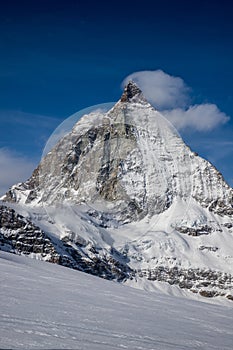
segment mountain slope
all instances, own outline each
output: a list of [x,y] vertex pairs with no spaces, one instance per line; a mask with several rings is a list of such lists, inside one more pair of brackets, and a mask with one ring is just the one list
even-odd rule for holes
[[168,296],[160,293],[150,293],[133,289],[66,268],[0,252],[1,290],[0,307],[1,311],[0,326],[0,348],[9,349],[91,349],[95,350],[140,349],[172,350],[177,349],[228,350],[232,349],[233,338],[232,333],[232,309],[225,306],[215,305]]
[[141,278],[147,286],[147,280],[166,282],[205,296],[225,295],[232,299],[233,241],[233,190],[227,185],[219,172],[208,162],[190,150],[179,136],[171,124],[146,101],[138,87],[131,81],[126,87],[121,98],[109,112],[105,113],[98,111],[84,116],[73,128],[48,154],[42,161],[27,182],[13,186],[3,199],[50,235],[64,241],[77,252],[81,251],[89,259],[98,258],[98,262],[103,261],[113,262],[118,269],[124,270],[123,279],[128,279],[132,285]]
[[88,248],[89,255],[85,253],[84,243],[81,239],[77,242],[75,247],[66,243],[66,239],[59,240],[48,232],[46,233],[32,222],[32,221],[16,213],[14,209],[4,206],[0,206],[0,250],[16,254],[29,256],[33,258],[66,266],[101,277],[109,279],[114,279],[121,281],[127,278],[130,272],[130,268],[125,264],[121,264],[116,260],[112,258],[109,254],[101,257],[101,260],[95,252],[95,247],[90,244]]

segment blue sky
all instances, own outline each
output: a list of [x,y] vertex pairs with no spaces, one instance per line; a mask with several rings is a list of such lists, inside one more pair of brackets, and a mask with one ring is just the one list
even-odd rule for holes
[[[190,106],[209,104],[215,105],[228,119],[224,124],[220,122],[208,129],[198,130],[193,123],[179,130],[186,142],[198,153],[211,161],[223,174],[228,182],[233,185],[233,46],[233,36],[232,5],[230,1],[178,1],[148,1],[107,1],[49,0],[20,1],[10,0],[0,4],[0,189],[0,193],[13,183],[25,179],[39,161],[46,141],[55,128],[65,119],[81,109],[94,105],[118,100],[122,92],[122,83],[125,78],[135,72],[152,71],[160,70],[170,77],[180,77],[185,86],[190,88],[185,96],[190,100],[182,108],[187,112]],[[170,105],[168,109],[182,107]],[[182,117],[191,117],[187,113],[183,113]]]

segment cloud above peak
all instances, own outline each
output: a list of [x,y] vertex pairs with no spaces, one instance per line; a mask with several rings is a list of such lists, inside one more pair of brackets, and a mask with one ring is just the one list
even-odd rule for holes
[[177,129],[182,130],[190,128],[193,130],[201,132],[209,131],[229,121],[230,117],[223,112],[222,113],[215,104],[205,103],[197,105],[192,105],[190,95],[191,89],[185,83],[182,78],[173,76],[166,73],[161,70],[157,70],[153,71],[141,71],[133,73],[126,77],[121,85],[126,85],[129,80],[133,80],[141,89],[146,99],[170,121]]
[[209,131],[229,121],[230,117],[228,117],[225,113],[220,111],[218,107],[214,104],[202,104],[198,105],[194,105],[185,110],[179,108],[171,110],[163,111],[162,113],[176,128],[180,130],[185,129],[193,129],[197,131]]
[[148,101],[159,110],[161,110],[173,108],[184,107],[188,105],[190,99],[189,94],[189,89],[181,78],[172,76],[166,73],[161,70],[157,70],[153,71],[141,71],[133,73],[125,78],[123,82],[123,86],[127,84],[129,80],[133,80],[140,88],[143,92]]

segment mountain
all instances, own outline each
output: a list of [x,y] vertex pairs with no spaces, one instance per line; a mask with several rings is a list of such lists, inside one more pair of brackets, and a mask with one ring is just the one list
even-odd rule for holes
[[[134,286],[150,288],[173,286],[209,297],[226,296],[233,300],[233,280],[232,276],[233,256],[233,191],[213,165],[190,150],[170,123],[146,101],[141,91],[134,82],[129,82],[120,99],[111,110],[106,113],[96,111],[82,117],[73,128],[42,160],[28,181],[13,186],[2,199],[4,205],[8,205],[43,232],[44,237],[48,238],[59,256],[64,256],[57,262],[110,279],[116,279]],[[34,256],[34,248],[29,252],[18,248],[13,245],[9,250]],[[37,253],[37,258],[48,260],[49,254]],[[0,232],[3,237],[9,236],[9,232],[3,226]],[[24,232],[23,240],[27,240],[28,233]],[[15,229],[9,228],[15,235]]]

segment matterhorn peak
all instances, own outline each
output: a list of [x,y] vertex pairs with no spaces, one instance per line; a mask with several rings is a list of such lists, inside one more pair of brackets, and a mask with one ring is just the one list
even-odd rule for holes
[[[128,81],[120,100],[108,112],[96,111],[83,116],[68,134],[63,137],[41,161],[28,181],[13,186],[2,199],[21,215],[16,214],[6,207],[0,207],[0,248],[20,254],[26,254],[98,275],[105,278],[126,281],[133,286],[145,286],[146,290],[152,286],[157,287],[157,282],[166,284],[163,289],[178,287],[206,297],[224,296],[233,301],[232,251],[233,247],[233,189],[229,187],[220,174],[209,162],[190,150],[167,120],[146,101],[141,90],[133,81]],[[26,214],[32,223],[22,217]]]
[[127,84],[124,89],[124,91],[121,97],[120,101],[123,102],[130,102],[135,100],[142,100],[145,102],[146,100],[141,90],[138,86],[134,81],[130,80]]

